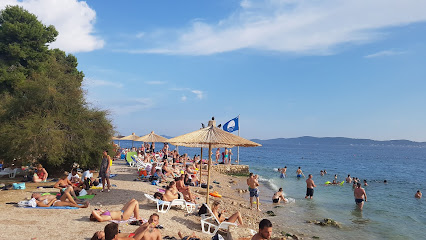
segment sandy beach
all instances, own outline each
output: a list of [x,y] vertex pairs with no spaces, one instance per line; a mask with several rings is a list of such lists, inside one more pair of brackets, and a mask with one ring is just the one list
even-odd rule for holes
[[[39,183],[26,183],[26,190],[8,190],[0,192],[0,206],[1,218],[0,222],[3,227],[1,239],[90,239],[94,232],[102,230],[108,222],[89,222],[89,215],[93,209],[98,208],[112,210],[120,210],[126,202],[133,198],[139,201],[141,218],[148,219],[151,214],[157,212],[156,205],[145,198],[144,193],[152,194],[164,185],[154,186],[148,182],[134,181],[137,175],[136,169],[125,165],[123,161],[115,161],[111,169],[117,176],[111,179],[111,184],[116,185],[109,193],[100,192],[100,190],[96,190],[96,196],[90,200],[90,206],[86,208],[73,210],[61,210],[22,208],[6,203],[11,202],[17,202],[29,199],[32,192],[57,192],[59,190],[45,187],[52,186],[55,182]],[[246,187],[245,183],[246,177],[236,177],[212,172],[212,181],[215,180],[221,184],[214,184],[214,191],[218,191],[223,197],[219,199],[224,203],[222,207],[230,214],[236,211],[240,211],[248,228],[256,230],[259,221],[267,216],[264,212],[251,211],[248,207],[248,194],[238,190]],[[184,236],[189,235],[193,232],[202,239],[211,239],[210,235],[201,233],[200,217],[195,214],[188,214],[181,209],[173,208],[168,213],[160,214],[160,224],[165,228],[161,230],[162,236],[174,236],[178,238],[178,231],[182,232]],[[192,191],[199,197],[198,203],[205,203],[205,189],[192,187]],[[119,226],[121,232],[132,232],[138,227],[124,223]],[[17,182],[3,177],[0,182],[5,183]],[[211,196],[210,202],[216,199]],[[262,205],[266,211],[267,205]],[[279,236],[277,230],[274,235]],[[246,231],[239,229],[240,233]],[[222,233],[225,238],[227,233]],[[36,188],[41,186],[45,188]]]

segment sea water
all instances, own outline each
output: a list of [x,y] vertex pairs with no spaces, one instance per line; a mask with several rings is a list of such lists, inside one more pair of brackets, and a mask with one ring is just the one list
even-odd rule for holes
[[[414,195],[417,190],[426,191],[425,173],[426,175],[426,148],[411,146],[344,145],[287,145],[265,144],[261,147],[251,148],[240,148],[240,154],[241,164],[250,165],[250,171],[259,174],[262,185],[260,189],[261,203],[271,203],[272,194],[281,186],[284,190],[285,196],[297,200],[292,204],[287,204],[272,210],[278,215],[274,217],[264,216],[274,222],[276,231],[292,231],[292,233],[302,233],[307,237],[317,236],[324,239],[425,239],[426,219],[426,207],[424,199],[415,199]],[[338,182],[344,181],[348,174],[362,180],[367,179],[368,185],[365,189],[368,197],[362,212],[356,208],[353,195],[352,184],[345,184],[341,186],[326,186],[324,182],[333,180],[336,173]],[[296,170],[300,166],[306,177],[312,173],[316,186],[313,200],[305,199],[306,187],[305,179],[296,179]],[[306,223],[309,220],[321,220],[325,218],[332,218],[341,224],[342,228],[324,227]],[[188,153],[190,157],[201,153],[199,149],[179,147],[180,153]],[[287,166],[287,177],[283,179],[279,177],[277,169]],[[326,169],[328,174],[320,177],[320,170]],[[233,148],[233,160],[236,159],[237,149]],[[121,141],[123,146],[128,147],[129,142]],[[204,149],[204,157],[208,150]]]

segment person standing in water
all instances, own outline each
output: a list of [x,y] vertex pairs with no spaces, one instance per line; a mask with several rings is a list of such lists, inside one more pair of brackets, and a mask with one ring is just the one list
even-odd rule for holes
[[367,196],[365,190],[361,187],[361,183],[357,183],[357,186],[354,191],[354,195],[356,204],[359,208],[361,211],[362,209],[364,204],[364,200],[366,203],[367,199]]
[[303,175],[304,179],[305,177],[301,169],[301,167],[298,167],[297,172],[296,170],[297,176],[297,178],[301,178]]
[[350,174],[348,174],[348,177],[346,179],[346,183],[351,183],[352,181],[352,177],[351,179]]
[[415,195],[415,198],[420,199],[422,198],[422,194],[420,190],[418,190]]
[[306,181],[307,186],[307,190],[305,198],[311,197],[309,198],[312,199],[314,192],[314,187],[316,187],[312,178],[313,178],[312,174],[310,174],[309,173],[308,178]]
[[286,167],[282,168],[279,170],[281,174],[280,173],[280,178],[284,178],[288,175],[286,175],[287,167],[285,166]]

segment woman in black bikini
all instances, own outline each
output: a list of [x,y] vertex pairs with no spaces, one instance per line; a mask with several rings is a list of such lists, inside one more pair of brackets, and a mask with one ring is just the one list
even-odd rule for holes
[[238,221],[240,225],[243,225],[243,223],[241,215],[238,211],[228,218],[224,218],[226,217],[222,215],[225,211],[218,212],[220,211],[218,211],[220,203],[219,201],[214,201],[211,209],[214,215],[215,215],[219,222],[223,222],[224,221],[234,223],[237,221]]

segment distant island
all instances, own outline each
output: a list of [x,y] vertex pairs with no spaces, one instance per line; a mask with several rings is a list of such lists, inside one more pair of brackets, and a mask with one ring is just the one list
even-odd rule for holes
[[408,140],[392,140],[382,141],[367,139],[359,139],[340,137],[322,137],[302,136],[304,137],[290,138],[280,138],[264,140],[256,139],[250,139],[253,141],[262,144],[292,145],[364,145],[397,146],[413,146],[426,147],[426,142],[416,142]]

